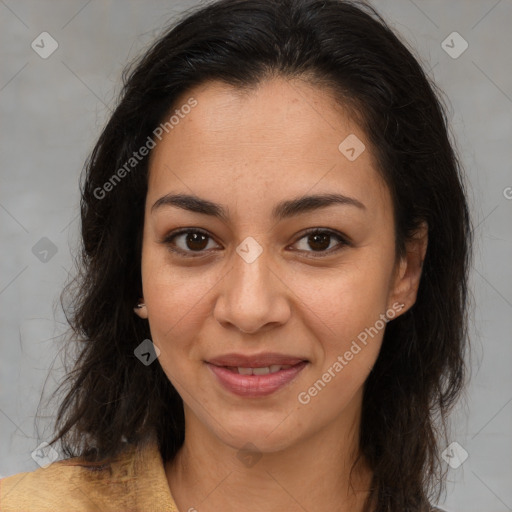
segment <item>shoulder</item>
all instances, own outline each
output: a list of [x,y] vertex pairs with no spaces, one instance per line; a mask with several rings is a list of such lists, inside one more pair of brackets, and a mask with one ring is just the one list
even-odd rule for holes
[[41,512],[63,510],[63,506],[67,510],[87,511],[98,510],[99,503],[96,507],[95,502],[100,502],[102,507],[104,501],[109,502],[113,501],[120,505],[124,500],[119,503],[122,498],[122,492],[127,486],[123,482],[123,474],[128,479],[133,471],[134,454],[131,450],[109,464],[92,466],[77,457],[56,462],[45,468],[40,468],[31,472],[20,473],[0,480],[0,508],[2,512],[21,511],[32,511],[37,507]]
[[130,446],[113,461],[108,464],[92,466],[79,457],[55,462],[48,467],[29,472],[20,473],[0,480],[0,511],[5,512],[60,512],[64,510],[71,512],[79,512],[133,510],[158,510],[170,512],[177,512],[167,484],[161,458],[156,444],[152,443],[141,446]]
[[[20,510],[34,510],[36,506],[42,511],[55,511],[64,506],[78,510],[92,510],[86,506],[88,492],[94,472],[80,465],[80,459],[69,459],[64,461],[55,462],[46,468],[40,468],[34,471],[20,473],[0,480],[0,509],[4,512],[8,512]],[[98,472],[100,485],[104,480],[102,472]],[[98,484],[95,489],[99,489]]]

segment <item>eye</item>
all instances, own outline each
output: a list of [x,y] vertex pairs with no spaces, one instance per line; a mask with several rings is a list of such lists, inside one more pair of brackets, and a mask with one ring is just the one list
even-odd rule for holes
[[165,237],[162,241],[173,252],[179,253],[188,257],[196,257],[194,253],[198,253],[197,256],[201,256],[203,252],[212,248],[209,243],[214,241],[206,232],[196,229],[186,229],[171,233]]
[[[317,253],[322,253],[315,257],[320,257],[329,255],[340,250],[345,246],[349,246],[351,245],[347,238],[339,233],[329,230],[316,228],[309,231],[296,242],[294,243],[299,245],[298,249],[301,251]],[[338,240],[337,244],[332,245],[333,239]],[[312,250],[308,250],[309,246]]]
[[[197,229],[181,229],[183,230],[171,233],[165,237],[162,241],[171,251],[187,257],[193,257],[202,256],[206,251],[214,249],[210,243],[218,246],[207,232]],[[325,229],[314,228],[302,236],[294,245],[298,245],[298,251],[307,252],[320,253],[312,257],[320,257],[329,255],[342,249],[343,247],[351,245],[347,237],[334,231]],[[337,243],[332,244],[335,239]]]

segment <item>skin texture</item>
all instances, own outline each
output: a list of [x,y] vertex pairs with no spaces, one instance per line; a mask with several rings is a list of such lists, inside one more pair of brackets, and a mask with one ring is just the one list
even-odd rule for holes
[[[142,252],[143,307],[135,312],[149,321],[153,341],[160,350],[159,363],[183,399],[186,424],[185,445],[166,467],[170,487],[179,509],[202,511],[361,510],[372,473],[363,462],[353,474],[351,489],[348,474],[357,451],[363,385],[379,353],[384,329],[380,330],[308,404],[299,403],[298,394],[308,390],[351,346],[352,342],[392,307],[397,317],[414,304],[427,242],[426,226],[408,244],[406,258],[396,260],[392,202],[388,189],[376,169],[371,148],[363,132],[325,90],[301,81],[274,78],[246,93],[219,82],[209,82],[186,92],[177,103],[178,108],[193,96],[198,104],[158,143],[151,155]],[[204,361],[229,352],[256,354],[270,351],[308,359],[308,366],[289,384],[268,397],[242,398],[230,393],[218,383]],[[272,208],[280,201],[321,193],[337,193],[357,199],[365,208],[336,204],[281,220],[272,219]],[[227,221],[168,205],[151,209],[157,200],[169,193],[191,194],[221,204],[229,214]],[[350,162],[337,147],[350,134],[355,134],[367,147],[356,160]],[[312,228],[330,229],[348,237],[350,244],[344,245],[333,235],[320,249],[304,231]],[[211,237],[187,246],[185,234],[163,244],[163,239],[178,228],[203,229]],[[235,250],[249,236],[262,247],[262,254],[249,264]],[[249,466],[236,455],[248,442],[255,446],[257,462]],[[193,254],[194,247],[203,250],[197,258],[171,252],[171,246]],[[396,304],[406,304],[399,313]]]

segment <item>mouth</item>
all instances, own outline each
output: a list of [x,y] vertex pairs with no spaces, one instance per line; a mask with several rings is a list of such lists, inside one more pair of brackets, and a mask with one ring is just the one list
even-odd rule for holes
[[248,366],[218,365],[210,362],[206,362],[207,366],[214,376],[216,382],[221,384],[224,389],[236,395],[247,398],[264,397],[274,393],[288,385],[295,380],[309,363],[307,360],[300,359],[293,364],[272,364],[265,366],[260,366],[256,365]]

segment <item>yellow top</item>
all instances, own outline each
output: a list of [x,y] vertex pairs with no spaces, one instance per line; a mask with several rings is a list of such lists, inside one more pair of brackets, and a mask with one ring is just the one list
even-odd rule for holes
[[169,489],[162,458],[156,441],[153,437],[139,447],[130,446],[111,464],[101,469],[92,470],[81,464],[80,458],[70,458],[30,472],[20,473],[0,480],[0,512],[161,512],[179,512]]

